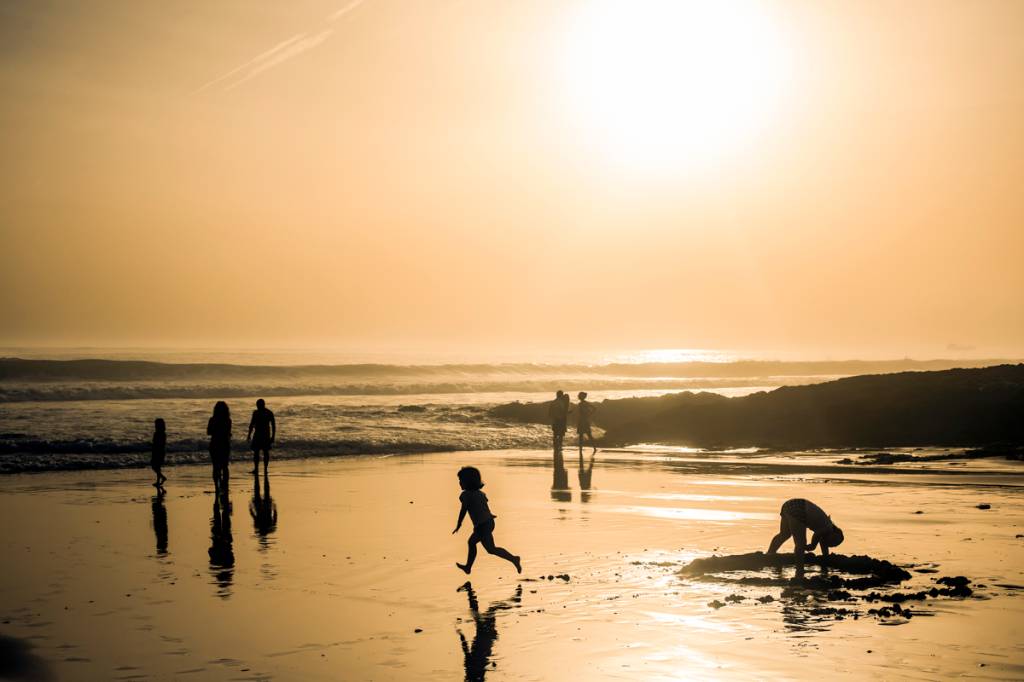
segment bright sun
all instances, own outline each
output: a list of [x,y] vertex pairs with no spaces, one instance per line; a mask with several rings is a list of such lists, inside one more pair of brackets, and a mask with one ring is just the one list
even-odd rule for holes
[[638,170],[683,170],[707,166],[747,146],[779,115],[789,77],[790,61],[787,46],[767,7],[753,0],[590,0],[582,5],[573,18],[566,46],[567,86],[573,118],[588,138],[613,164]]

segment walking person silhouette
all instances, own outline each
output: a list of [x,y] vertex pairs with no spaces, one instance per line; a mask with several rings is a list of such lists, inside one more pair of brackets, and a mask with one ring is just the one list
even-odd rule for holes
[[584,436],[588,436],[589,442],[593,449],[592,454],[596,454],[597,450],[592,432],[592,417],[595,410],[595,406],[586,400],[588,393],[581,391],[578,395],[579,402],[577,406],[577,427],[579,452],[582,456]]
[[164,463],[166,455],[166,428],[164,419],[158,417],[154,422],[154,432],[152,441],[151,466],[156,475],[156,481],[152,484],[159,489],[168,478],[162,474],[162,467]]
[[255,410],[253,411],[247,434],[247,438],[253,453],[253,470],[249,473],[258,474],[259,452],[263,452],[264,473],[266,473],[269,465],[269,453],[276,437],[276,422],[273,412],[265,407],[265,402],[262,398],[257,400]]
[[490,512],[486,495],[481,490],[484,485],[479,470],[474,467],[464,467],[458,471],[459,482],[463,492],[459,498],[462,504],[454,534],[458,532],[468,512],[474,527],[473,531],[468,540],[468,556],[465,564],[456,563],[457,567],[469,575],[477,554],[476,544],[482,544],[487,552],[508,561],[514,565],[518,573],[522,573],[521,558],[500,547],[495,546],[493,536],[495,515]]

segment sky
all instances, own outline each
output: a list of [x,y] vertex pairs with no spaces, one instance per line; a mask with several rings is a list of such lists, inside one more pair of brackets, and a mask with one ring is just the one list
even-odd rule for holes
[[399,0],[256,2],[54,2],[0,3],[0,345],[368,348],[393,346],[453,349],[737,348],[828,356],[1024,356],[1024,2],[1013,0],[790,1],[758,2]]

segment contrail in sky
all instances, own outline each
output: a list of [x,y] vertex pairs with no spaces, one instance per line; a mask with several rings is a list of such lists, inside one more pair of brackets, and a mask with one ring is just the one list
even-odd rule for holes
[[[225,92],[233,89],[262,73],[291,59],[296,56],[316,47],[329,38],[334,32],[334,28],[328,27],[314,33],[306,32],[297,34],[285,40],[196,89],[190,94],[195,95],[221,84]],[[347,5],[329,15],[326,21],[330,23],[336,22],[365,2],[365,0],[354,0]]]

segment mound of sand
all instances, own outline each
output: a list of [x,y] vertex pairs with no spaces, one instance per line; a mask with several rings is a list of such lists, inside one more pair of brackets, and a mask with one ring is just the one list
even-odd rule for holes
[[[797,564],[795,554],[778,554],[770,555],[760,552],[738,555],[712,556],[695,560],[681,569],[680,573],[697,579],[764,586],[789,585],[791,580],[778,577],[751,576],[731,577],[720,574],[734,572],[754,572],[766,569],[779,569]],[[890,584],[897,584],[911,578],[910,573],[890,562],[863,555],[850,556],[831,554],[827,562],[828,568],[837,572],[864,577],[849,578],[836,575],[810,577],[804,581],[807,588],[835,589],[839,588],[864,589]],[[822,557],[815,555],[804,555],[805,565],[821,565]]]

